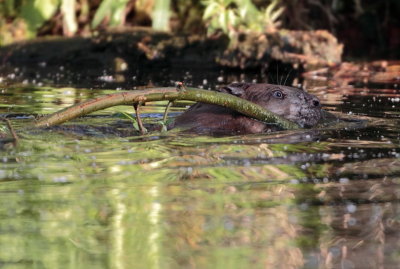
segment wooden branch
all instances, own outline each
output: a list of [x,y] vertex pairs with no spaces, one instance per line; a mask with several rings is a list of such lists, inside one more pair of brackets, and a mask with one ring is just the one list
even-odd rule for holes
[[134,103],[133,107],[134,107],[135,112],[136,116],[136,119],[139,129],[141,135],[145,135],[147,132],[146,128],[144,126],[140,116],[140,110],[142,103],[143,102],[137,102],[139,103]]
[[117,105],[131,105],[137,103],[142,103],[154,101],[161,101],[166,100],[170,101],[181,100],[187,100],[212,104],[219,105],[235,110],[245,115],[258,120],[269,123],[274,123],[279,125],[285,129],[295,129],[299,127],[297,124],[287,120],[271,112],[256,104],[229,94],[218,92],[198,89],[189,87],[182,89],[178,89],[171,87],[163,87],[161,88],[152,88],[144,90],[138,90],[127,92],[123,92],[111,94],[88,100],[64,109],[39,119],[35,124],[36,127],[43,127],[56,125],[89,113]]
[[7,118],[1,117],[0,120],[5,122],[11,134],[12,138],[13,139],[5,139],[0,142],[4,143],[13,142],[13,145],[16,147],[19,141],[19,140],[18,136],[13,127],[11,123]]

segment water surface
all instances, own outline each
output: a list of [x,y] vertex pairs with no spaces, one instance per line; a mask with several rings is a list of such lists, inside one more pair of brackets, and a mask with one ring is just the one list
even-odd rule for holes
[[[189,86],[211,88],[234,80],[269,81],[271,76],[215,70],[170,70],[154,71],[154,75],[126,78],[120,82],[111,77],[67,74],[67,78],[56,80],[58,72],[49,72],[47,80],[40,75],[19,70],[23,74],[4,84],[0,92],[0,114],[9,116],[21,138],[17,148],[6,144],[1,151],[0,184],[0,268],[391,268],[396,268],[400,262],[400,112],[400,90],[396,84],[357,84],[334,88],[308,80],[307,89],[320,98],[326,109],[344,117],[357,119],[356,123],[334,128],[288,131],[260,135],[213,137],[171,133],[158,133],[140,137],[134,135],[121,137],[111,133],[99,132],[96,127],[113,127],[116,121],[129,126],[129,121],[114,116],[119,112],[133,113],[130,107],[116,107],[96,113],[97,117],[79,119],[67,124],[87,126],[88,132],[83,133],[60,130],[36,130],[23,128],[33,120],[30,115],[51,113],[80,101],[120,89],[151,85],[168,86],[179,80],[186,80]],[[147,122],[161,119],[164,104],[147,104],[143,111]],[[173,109],[173,116],[184,109],[182,105]]]

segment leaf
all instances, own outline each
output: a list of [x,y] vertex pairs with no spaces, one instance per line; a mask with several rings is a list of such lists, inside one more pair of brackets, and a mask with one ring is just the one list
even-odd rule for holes
[[224,7],[227,7],[234,2],[236,1],[234,0],[222,0],[222,5],[223,3]]
[[274,27],[274,28],[280,25],[280,23],[278,20],[280,16],[281,16],[285,9],[284,7],[281,7],[276,10],[273,10],[278,6],[279,0],[274,0],[265,10],[263,18],[263,23],[266,28],[270,27]]
[[271,22],[274,22],[281,16],[285,9],[284,7],[281,7],[272,14],[271,15],[271,19],[270,17]]
[[3,2],[3,6],[0,5],[0,11],[4,16],[5,17],[12,16],[16,16],[17,12],[17,8],[18,8],[15,2],[15,0],[7,0],[5,1],[1,1]]
[[233,10],[228,10],[228,21],[231,26],[235,27],[237,24],[238,20],[237,16]]
[[161,121],[157,121],[156,123],[161,126],[161,132],[167,132],[168,130],[167,128],[168,124],[167,122]]
[[117,26],[121,25],[121,24],[124,19],[124,14],[126,7],[128,3],[128,0],[118,0],[113,2],[111,14],[110,26]]
[[53,15],[57,9],[59,5],[59,0],[34,0],[34,7],[39,11],[42,16],[44,21],[50,19]]
[[218,6],[219,7],[217,3],[213,2],[211,4],[207,6],[203,14],[203,19],[206,20],[210,18],[216,14],[217,14],[218,10]]
[[244,8],[239,8],[239,14],[242,19],[245,19],[246,18],[248,13],[248,8],[246,7],[242,7]]
[[228,32],[228,28],[226,23],[227,21],[227,16],[226,12],[222,12],[219,16],[219,20],[218,21],[221,29],[226,33]]
[[251,0],[242,0],[241,5],[237,5],[239,6],[238,9],[241,10],[241,9],[245,10],[245,13],[243,19],[250,20],[254,21],[258,14],[260,13],[256,6],[253,4]]
[[76,0],[62,0],[61,9],[61,11],[63,15],[63,20],[64,30],[65,34],[69,36],[74,34],[76,32],[78,27],[77,24],[75,13],[75,8]]
[[269,16],[272,12],[272,11],[275,7],[277,5],[277,1],[276,0],[274,1],[270,3],[272,4],[269,4],[265,11],[265,13],[269,18]]
[[154,11],[153,9],[152,20],[152,28],[156,30],[167,31],[169,30],[170,10],[170,6],[171,0],[155,0]]
[[121,115],[125,118],[129,119],[132,123],[134,129],[138,131],[139,131],[139,128],[138,123],[136,119],[137,118],[135,118],[129,114],[125,112],[121,112]]
[[43,23],[52,17],[56,11],[59,5],[59,0],[30,0],[22,4],[21,9],[20,16],[24,19],[27,24],[29,33],[28,36],[32,37],[36,35],[36,31],[43,25]]
[[97,10],[92,21],[92,28],[96,28],[106,17],[107,16],[109,16],[111,12],[113,0],[103,0]]

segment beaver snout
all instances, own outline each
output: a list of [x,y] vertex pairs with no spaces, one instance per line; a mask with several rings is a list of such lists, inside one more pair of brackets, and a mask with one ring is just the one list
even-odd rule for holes
[[314,97],[311,101],[311,106],[316,107],[320,107],[320,102],[318,98]]
[[308,105],[312,108],[319,108],[320,106],[320,100],[316,97],[310,94],[304,92],[299,95],[298,94],[299,99],[303,101],[304,103]]

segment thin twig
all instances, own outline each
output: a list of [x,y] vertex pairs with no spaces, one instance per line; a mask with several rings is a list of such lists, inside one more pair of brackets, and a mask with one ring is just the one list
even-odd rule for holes
[[182,82],[176,82],[176,89],[179,91],[185,91],[187,90],[186,85]]
[[134,104],[133,106],[135,110],[136,118],[138,124],[139,130],[141,135],[143,135],[147,133],[147,131],[142,122],[140,115],[140,107],[141,107],[143,103],[141,102]]
[[13,138],[13,145],[16,146],[17,146],[17,145],[19,141],[19,140],[18,136],[13,127],[11,123],[7,118],[1,117],[0,119],[5,122],[6,122],[6,124]]
[[163,121],[165,124],[167,119],[168,113],[170,108],[174,102],[173,101],[169,101],[165,109],[162,121]]

